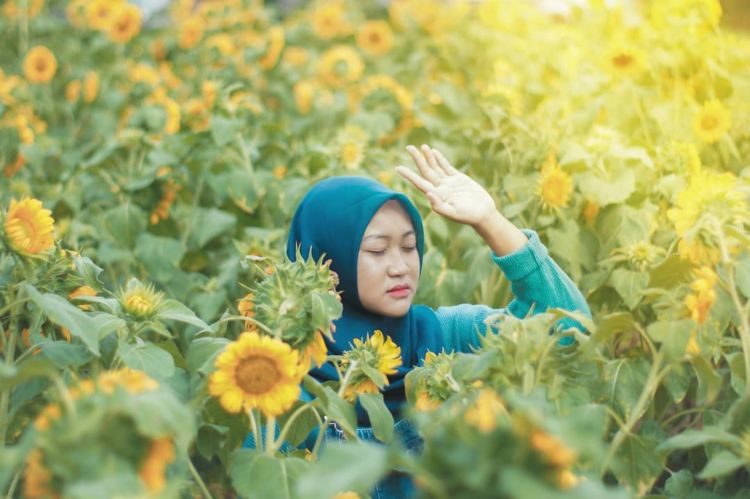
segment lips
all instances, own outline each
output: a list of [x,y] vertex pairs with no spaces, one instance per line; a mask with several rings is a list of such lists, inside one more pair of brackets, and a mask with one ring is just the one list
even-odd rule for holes
[[410,290],[410,286],[405,284],[401,284],[393,287],[388,290],[389,293],[394,292],[406,290]]

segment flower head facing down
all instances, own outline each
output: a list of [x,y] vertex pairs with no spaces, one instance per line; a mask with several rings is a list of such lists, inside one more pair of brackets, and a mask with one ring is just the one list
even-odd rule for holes
[[279,416],[288,410],[298,398],[300,392],[299,383],[306,371],[301,368],[298,352],[279,339],[268,336],[262,336],[255,332],[244,332],[217,357],[215,365],[218,369],[210,376],[208,388],[211,396],[218,397],[221,405],[227,412],[237,413],[243,410],[259,409],[266,417]]
[[26,256],[36,255],[46,251],[54,245],[53,233],[54,229],[54,220],[51,215],[51,211],[43,208],[41,201],[33,198],[25,198],[20,201],[12,200],[5,218],[4,225],[5,237],[10,247],[15,251]]
[[390,336],[384,336],[381,330],[376,330],[373,334],[367,337],[364,341],[356,337],[353,341],[352,349],[345,353],[342,363],[342,369],[347,370],[354,364],[354,369],[350,376],[349,384],[345,390],[345,398],[352,400],[357,393],[376,393],[380,387],[388,384],[387,376],[397,374],[397,368],[402,365],[401,350],[399,346],[394,343]]
[[46,46],[34,46],[27,54],[23,63],[23,68],[24,74],[28,81],[32,83],[47,83],[51,81],[55,74],[57,69],[57,61],[53,53]]

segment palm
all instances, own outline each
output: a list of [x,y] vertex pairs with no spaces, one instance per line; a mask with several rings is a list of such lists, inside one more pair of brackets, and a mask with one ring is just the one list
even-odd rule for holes
[[454,221],[474,225],[493,213],[496,209],[494,201],[487,191],[479,184],[468,176],[453,168],[437,150],[423,146],[422,152],[412,146],[408,149],[419,170],[420,174],[402,166],[397,167],[397,172],[410,181],[427,196],[433,211]]

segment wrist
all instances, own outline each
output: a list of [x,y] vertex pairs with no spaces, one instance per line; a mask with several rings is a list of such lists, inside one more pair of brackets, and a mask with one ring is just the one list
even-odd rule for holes
[[498,256],[504,256],[520,249],[528,243],[528,237],[510,221],[505,218],[502,214],[496,210],[491,214],[472,226]]

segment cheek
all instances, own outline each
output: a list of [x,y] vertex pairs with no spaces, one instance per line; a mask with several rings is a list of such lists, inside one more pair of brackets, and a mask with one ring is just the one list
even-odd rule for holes
[[365,253],[360,255],[358,261],[358,289],[361,294],[372,288],[373,284],[380,280],[382,281],[383,269],[377,260],[370,255]]

